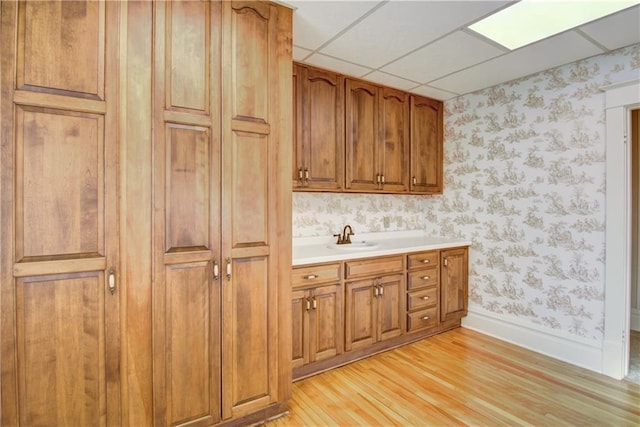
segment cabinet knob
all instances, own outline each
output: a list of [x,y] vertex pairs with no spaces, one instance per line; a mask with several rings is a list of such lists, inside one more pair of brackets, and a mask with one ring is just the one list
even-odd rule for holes
[[213,269],[213,276],[214,280],[218,280],[219,278],[219,267],[218,262],[214,260]]
[[425,280],[429,280],[430,278],[430,276],[423,276],[422,279]]
[[315,274],[311,274],[304,277],[304,278],[308,280],[312,280],[318,278],[319,276]]
[[115,271],[113,267],[111,267],[108,272],[108,284],[109,290],[112,296],[115,292],[116,288],[116,282]]
[[424,264],[426,264],[430,263],[430,259],[424,259],[420,261]]
[[429,300],[429,296],[425,296],[421,298],[424,300]]
[[417,180],[415,176],[412,178],[412,183],[414,186],[417,185]]
[[430,317],[429,316],[426,316],[422,317],[422,320],[429,320]]

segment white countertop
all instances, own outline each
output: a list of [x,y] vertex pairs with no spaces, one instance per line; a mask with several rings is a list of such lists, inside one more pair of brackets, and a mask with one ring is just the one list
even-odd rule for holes
[[[425,236],[423,229],[422,230],[403,231],[368,233],[357,233],[350,237],[355,246],[345,245],[336,245],[336,237],[330,237],[294,238],[292,244],[293,266],[321,263],[404,253],[428,250],[444,249],[454,247],[469,246],[473,243],[469,240],[441,238]],[[362,249],[355,247],[358,242],[365,242],[374,246]]]

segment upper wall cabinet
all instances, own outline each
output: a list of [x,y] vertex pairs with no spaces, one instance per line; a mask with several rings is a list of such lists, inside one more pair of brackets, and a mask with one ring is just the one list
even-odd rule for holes
[[294,128],[293,189],[299,191],[337,191],[371,193],[422,194],[437,194],[442,192],[442,174],[443,114],[442,102],[362,81],[343,77],[334,73],[295,63],[294,68]]
[[344,165],[344,78],[334,73],[294,64],[294,144],[293,185],[294,189],[306,190],[334,191],[343,189]]
[[442,102],[422,97],[411,95],[411,146],[410,165],[411,193],[441,194],[443,190],[443,106]]

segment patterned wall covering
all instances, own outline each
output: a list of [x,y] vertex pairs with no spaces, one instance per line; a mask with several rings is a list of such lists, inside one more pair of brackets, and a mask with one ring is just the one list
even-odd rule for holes
[[345,223],[351,223],[357,231],[384,231],[384,217],[391,217],[389,230],[424,228],[429,235],[471,238],[474,243],[470,256],[470,309],[480,308],[502,316],[515,317],[543,328],[595,340],[603,339],[604,277],[605,152],[604,93],[598,89],[603,85],[640,78],[640,48],[640,44],[557,68],[448,101],[445,105],[445,192],[441,197],[294,193],[293,237],[325,235],[337,232]]

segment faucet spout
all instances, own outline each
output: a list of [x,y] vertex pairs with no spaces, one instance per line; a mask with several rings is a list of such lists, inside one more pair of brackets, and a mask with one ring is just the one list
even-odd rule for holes
[[[348,244],[352,243],[350,237],[350,236],[355,235],[351,226],[350,225],[346,225],[343,230],[342,239],[342,244]],[[348,234],[347,230],[349,230]]]

